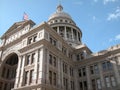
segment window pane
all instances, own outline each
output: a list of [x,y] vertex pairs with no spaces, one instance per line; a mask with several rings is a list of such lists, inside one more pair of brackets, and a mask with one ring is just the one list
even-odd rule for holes
[[100,79],[97,79],[97,87],[98,89],[102,89],[101,84],[101,83]]
[[33,53],[32,56],[31,64],[34,63],[35,59],[35,53]]
[[106,85],[108,87],[110,87],[110,82],[109,77],[105,77]]
[[26,63],[27,65],[30,64],[30,55],[27,55],[27,59]]
[[49,71],[49,79],[51,85],[52,83],[52,71]]
[[49,58],[49,63],[52,64],[52,55],[50,53]]
[[116,82],[114,76],[111,76],[111,80],[112,86],[116,86]]
[[28,76],[29,78],[28,74],[29,76],[28,71],[26,71],[25,74],[25,84],[29,83],[28,82]]
[[106,63],[104,63],[106,62],[102,63],[103,70],[106,70],[107,66],[106,68]]

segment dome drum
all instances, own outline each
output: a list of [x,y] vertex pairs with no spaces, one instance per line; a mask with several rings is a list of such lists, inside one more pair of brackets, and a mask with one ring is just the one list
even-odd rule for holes
[[69,41],[76,43],[81,43],[82,32],[81,34],[80,30],[77,29],[72,27],[60,25],[58,26],[52,26],[52,27],[61,37],[67,41],[71,42]]

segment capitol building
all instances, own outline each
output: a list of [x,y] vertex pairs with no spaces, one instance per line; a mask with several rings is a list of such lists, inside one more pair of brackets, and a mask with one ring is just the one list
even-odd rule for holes
[[82,32],[81,30],[76,24],[72,18],[68,13],[64,12],[62,5],[58,5],[56,11],[49,18],[47,22],[44,22],[38,25],[34,25],[36,24],[31,20],[24,20],[19,22],[15,22],[2,36],[1,38],[2,42],[0,46],[0,90],[120,90],[120,44],[115,46],[109,47],[108,49],[100,51],[96,53],[94,53],[81,41],[82,37]]

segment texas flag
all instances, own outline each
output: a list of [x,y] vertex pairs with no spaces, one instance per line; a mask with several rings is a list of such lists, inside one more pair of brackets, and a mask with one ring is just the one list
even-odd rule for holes
[[29,19],[27,14],[24,12],[23,19],[24,21]]

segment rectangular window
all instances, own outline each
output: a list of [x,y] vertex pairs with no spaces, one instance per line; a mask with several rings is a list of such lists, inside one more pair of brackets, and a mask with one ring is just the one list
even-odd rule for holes
[[108,70],[111,70],[112,68],[112,63],[109,61],[105,62],[107,63]]
[[69,72],[70,70],[70,76],[73,76],[73,68],[71,66]]
[[84,53],[83,52],[80,54],[81,60],[84,59]]
[[68,90],[68,79],[66,79],[66,90]]
[[32,54],[31,64],[34,63],[35,59],[35,53]]
[[65,78],[63,76],[63,85],[66,86]]
[[96,75],[97,74],[99,73],[98,65],[94,65],[94,69]]
[[63,62],[63,72],[66,73],[67,73],[68,69],[67,71],[67,64]]
[[56,46],[56,40],[53,40],[53,45]]
[[90,66],[90,70],[91,74],[94,74],[94,71],[93,66]]
[[101,83],[100,79],[97,79],[97,87],[98,89],[102,89],[101,84]]
[[111,83],[114,88],[116,86],[116,82],[114,76],[109,77],[111,78]]
[[82,77],[81,69],[79,69],[78,72],[79,77]]
[[68,90],[68,79],[64,77],[63,78],[63,82],[65,90]]
[[83,86],[82,82],[79,82],[79,84],[80,90],[83,90]]
[[82,82],[84,83],[84,90],[88,90],[87,83],[87,81]]
[[49,58],[49,64],[53,65],[52,64],[52,55],[50,53]]
[[52,84],[52,71],[49,71],[49,79],[51,86]]
[[110,80],[108,76],[105,77],[106,87],[110,87]]
[[53,41],[51,37],[50,38],[50,42],[52,45],[52,41]]
[[28,77],[29,73],[27,70],[25,73],[25,84],[28,84],[28,80],[29,76]]
[[77,56],[76,54],[77,61],[81,60],[80,59],[79,53]]
[[54,82],[55,87],[56,86],[56,82],[57,84],[56,79],[56,74],[55,72],[53,77],[55,78],[53,78]]
[[102,62],[102,66],[103,70],[106,70],[107,68],[105,61],[103,64]]
[[70,82],[71,86],[71,90],[74,90],[74,81],[72,81]]
[[32,37],[28,38],[28,44],[31,44],[32,42],[32,38],[30,38]]
[[36,42],[37,40],[37,36],[35,36],[37,35],[33,36],[33,42]]
[[37,35],[34,35],[28,38],[28,44],[30,44],[37,41]]
[[31,57],[32,56],[28,55],[27,54],[26,65],[30,64]]
[[67,50],[63,45],[62,50],[63,54],[66,55],[67,54]]
[[33,83],[34,79],[34,70],[31,70],[30,73],[30,83]]
[[65,73],[67,73],[67,64],[65,64]]
[[95,79],[92,79],[92,90],[96,90],[96,84]]
[[54,64],[53,62],[55,68],[56,66],[56,57],[54,57],[53,60]]
[[84,68],[82,68],[83,76],[86,76],[86,69]]
[[50,36],[49,40],[50,38],[50,43],[55,46],[57,45],[57,40],[51,36]]

